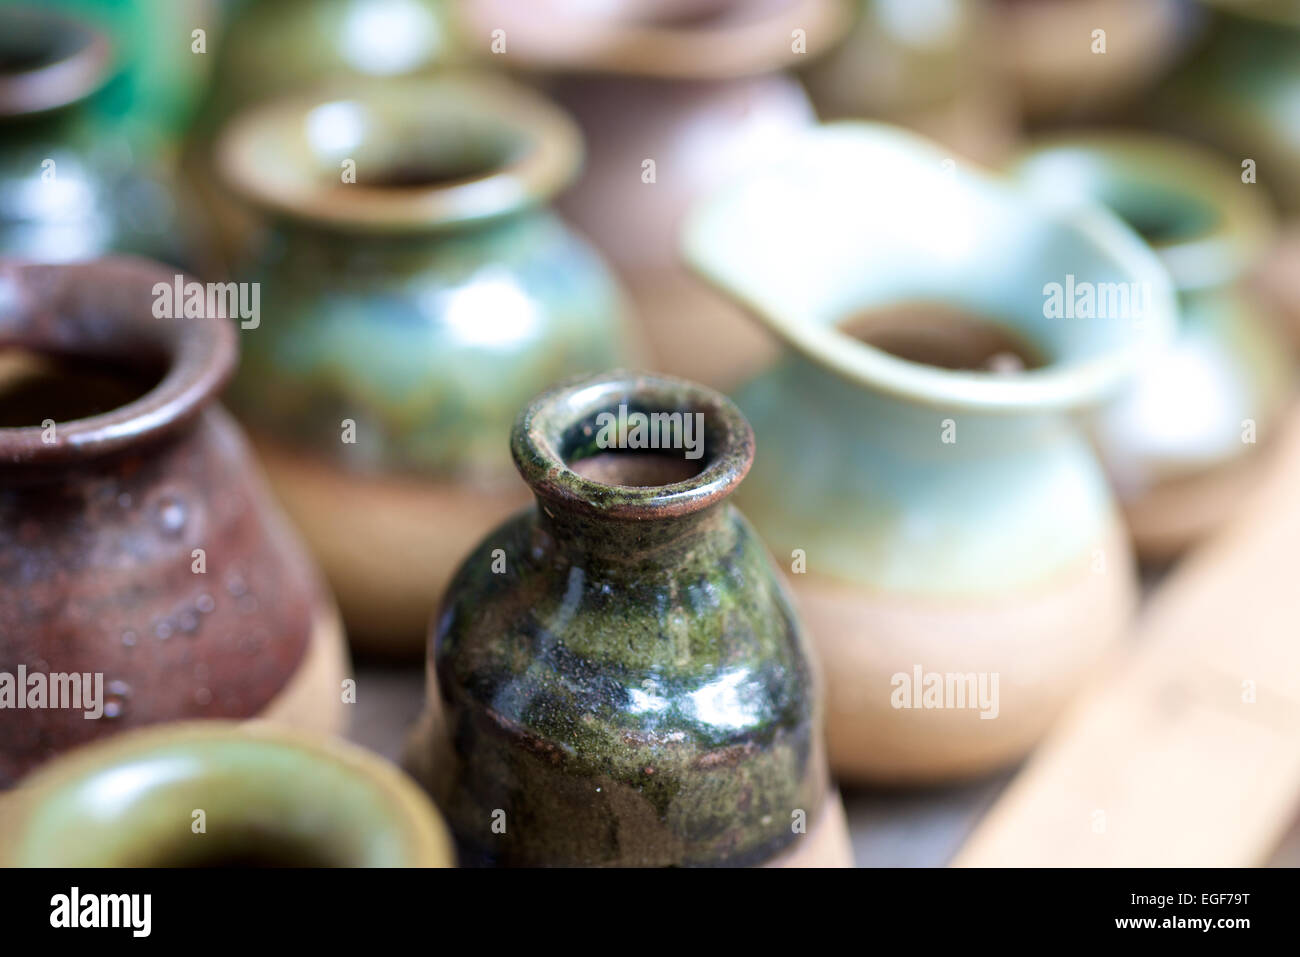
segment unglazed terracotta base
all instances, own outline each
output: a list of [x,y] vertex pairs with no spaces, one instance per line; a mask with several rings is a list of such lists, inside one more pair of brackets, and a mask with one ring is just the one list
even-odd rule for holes
[[1124,506],[1125,517],[1138,555],[1147,561],[1165,561],[1173,558],[1193,544],[1207,537],[1223,526],[1239,511],[1241,502],[1259,485],[1269,471],[1271,457],[1267,448],[1262,448],[1233,462],[1201,474],[1159,483]]
[[[985,600],[922,600],[867,593],[808,575],[792,575],[799,609],[819,654],[827,691],[827,739],[832,771],[841,779],[899,783],[920,783],[977,775],[1020,758],[1037,742],[1075,688],[1127,630],[1136,601],[1130,549],[1118,524],[1072,569],[1033,592]],[[896,673],[912,676],[917,665],[927,673],[998,674],[997,717],[981,719],[979,708],[949,709],[894,708],[891,703]],[[1094,554],[1102,555],[1103,571],[1094,571]]]
[[409,657],[423,654],[430,615],[457,564],[485,532],[529,500],[523,485],[500,492],[457,483],[407,478],[362,476],[344,472],[323,459],[289,449],[255,433],[254,446],[280,502],[312,550],[335,592],[352,647],[385,655]]
[[779,868],[850,868],[854,866],[852,846],[843,803],[838,790],[833,788],[828,791],[826,799],[811,829],[805,834],[798,836],[791,847],[763,866]]
[[297,670],[286,685],[256,718],[333,735],[343,734],[348,724],[347,714],[342,695],[342,682],[351,674],[345,636],[339,614],[332,601],[323,599],[318,609],[307,648]]

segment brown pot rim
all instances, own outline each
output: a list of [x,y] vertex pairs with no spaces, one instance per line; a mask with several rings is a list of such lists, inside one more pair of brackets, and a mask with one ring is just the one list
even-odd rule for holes
[[[253,206],[288,219],[349,231],[395,233],[444,229],[494,219],[541,204],[574,179],[582,162],[582,138],[577,126],[560,108],[533,91],[498,78],[466,75],[367,84],[274,101],[239,115],[221,132],[217,144],[217,166],[227,186]],[[436,141],[441,124],[476,123],[482,132],[514,142],[514,150],[480,174],[452,181],[409,185],[366,185],[367,164],[357,161],[356,183],[342,183],[341,164],[358,147],[390,151],[420,135]],[[324,121],[340,139],[339,144],[310,143],[311,124],[328,110],[341,111]],[[355,124],[352,142],[344,143],[349,122]]]
[[38,8],[19,7],[0,10],[0,29],[12,36],[34,37],[38,34],[60,34],[69,41],[68,49],[53,59],[27,69],[0,75],[0,116],[23,116],[58,109],[84,99],[99,90],[109,79],[112,57],[111,46],[105,34],[86,23]]
[[[464,4],[464,19],[488,42],[494,31],[503,29],[506,49],[501,58],[520,67],[544,72],[608,74],[670,80],[721,80],[773,72],[824,51],[844,35],[854,18],[845,0],[740,0],[728,6],[728,13],[713,19],[662,23],[585,15],[579,19],[566,4],[531,1],[525,5],[508,0],[474,0]],[[792,30],[805,30],[806,52],[797,54],[792,48]]]
[[228,381],[237,363],[237,334],[230,320],[219,318],[157,318],[154,314],[155,290],[159,284],[173,286],[180,272],[151,261],[132,257],[110,257],[96,261],[70,264],[43,264],[0,258],[0,347],[22,347],[48,353],[91,357],[113,355],[127,357],[154,352],[165,366],[163,378],[145,394],[109,412],[55,424],[53,441],[44,441],[46,430],[39,426],[0,429],[0,466],[76,463],[122,451],[173,433],[195,419]]

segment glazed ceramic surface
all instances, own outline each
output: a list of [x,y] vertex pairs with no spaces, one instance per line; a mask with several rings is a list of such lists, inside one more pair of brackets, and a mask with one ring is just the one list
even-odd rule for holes
[[820,119],[869,118],[905,125],[955,150],[962,157],[990,163],[1004,158],[1015,135],[1017,107],[993,60],[1001,48],[984,0],[926,3],[909,0],[857,0],[857,19],[847,37],[824,57],[819,57],[801,73]]
[[[827,674],[831,763],[843,775],[901,780],[972,774],[1024,754],[1098,657],[1125,632],[1133,597],[1131,559],[1102,470],[1081,433],[1062,413],[1112,392],[1170,333],[1176,312],[1171,284],[1156,258],[1125,225],[1101,211],[1054,214],[997,179],[952,163],[941,149],[891,127],[846,123],[824,127],[700,207],[688,224],[685,253],[703,275],[742,302],[792,347],[789,356],[737,392],[762,450],[740,499],[780,561],[791,564],[797,597]],[[845,334],[839,325],[862,311],[919,301],[954,308],[1006,325],[1044,357],[1043,367],[1006,375],[945,369],[897,358]],[[1045,291],[1069,275],[1091,282],[1136,282],[1146,287],[1146,309],[1100,321],[1046,318]],[[1000,702],[985,709],[918,709],[896,705],[892,695],[919,667],[923,673],[998,676]]]
[[[353,635],[391,650],[419,653],[429,615],[453,568],[480,534],[526,500],[501,439],[522,402],[558,378],[607,365],[625,355],[621,296],[599,257],[544,204],[578,169],[578,132],[552,105],[524,90],[495,82],[448,80],[386,87],[347,99],[280,103],[235,124],[222,141],[224,169],[231,184],[275,220],[262,254],[243,275],[261,286],[263,322],[243,332],[245,362],[232,398],[260,440],[274,482],[331,576]],[[341,183],[343,160],[355,162],[356,182]]]
[[1165,558],[1214,529],[1234,512],[1255,471],[1257,452],[1264,452],[1291,391],[1292,366],[1285,341],[1239,279],[1259,258],[1270,237],[1272,221],[1259,186],[1243,183],[1238,168],[1181,141],[1141,136],[1096,134],[1051,140],[1026,155],[1016,166],[1017,175],[1058,202],[1096,202],[1108,205],[1145,237],[1165,264],[1178,290],[1182,317],[1179,335],[1165,354],[1144,366],[1131,390],[1093,415],[1093,433],[1125,507],[1140,552]]
[[[816,681],[798,622],[761,542],[726,498],[746,474],[753,451],[751,430],[729,400],[681,380],[614,373],[563,385],[529,403],[515,426],[511,450],[538,503],[488,534],[460,567],[437,617],[429,653],[431,719],[416,740],[413,765],[421,767],[468,860],[514,865],[740,865],[769,862],[834,829],[818,863],[842,863],[848,856],[839,803],[827,783]],[[602,411],[617,415],[621,403],[632,411],[701,414],[704,441],[699,474],[667,484],[612,485],[573,470],[602,452],[597,427]],[[609,481],[628,480],[641,455],[616,453]],[[807,833],[791,826],[802,814]]]
[[[812,107],[797,80],[781,71],[816,56],[842,34],[848,22],[846,5],[820,0],[773,0],[712,3],[692,17],[676,17],[669,9],[638,17],[616,8],[601,14],[571,0],[518,4],[494,0],[469,6],[467,16],[484,33],[499,26],[510,40],[501,61],[530,75],[579,121],[588,144],[588,160],[583,175],[561,200],[560,209],[612,259],[634,300],[638,321],[657,368],[720,388],[763,366],[775,353],[774,343],[730,304],[700,288],[681,268],[675,244],[680,220],[689,203],[724,182],[751,161],[815,122]],[[807,53],[794,51],[794,30],[803,30]]]
[[[45,266],[4,263],[0,273],[0,347],[103,363],[156,363],[162,379],[126,404],[81,419],[46,421],[35,404],[30,427],[0,427],[0,670],[7,673],[100,675],[100,716],[88,720],[84,708],[0,709],[0,787],[8,786],[43,760],[72,746],[137,726],[181,719],[265,716],[328,731],[342,726],[341,684],[347,664],[336,614],[310,563],[267,495],[236,426],[212,400],[236,364],[234,329],[223,320],[153,318],[154,285],[173,281],[164,268],[140,260],[112,259],[83,265]],[[6,394],[21,387],[22,367],[5,366],[0,375]]]
[[202,722],[134,732],[68,754],[28,779],[20,790],[0,798],[5,804],[0,831],[0,865],[23,867],[249,867],[253,866],[454,867],[454,854],[445,825],[419,788],[387,762],[353,745],[264,723]]
[[0,57],[12,64],[0,77],[0,253],[51,262],[89,259],[110,251],[142,254],[182,264],[191,259],[194,251],[189,229],[179,211],[172,177],[151,150],[102,104],[111,95],[115,53],[107,36],[85,23],[35,8],[0,6]]
[[1258,165],[1258,179],[1291,215],[1300,213],[1300,153],[1294,104],[1300,96],[1300,9],[1284,0],[1244,0],[1233,2],[1206,0],[1206,5],[1222,15],[1215,18],[1207,32],[1208,42],[1161,89],[1151,105],[1153,118],[1162,124],[1215,143],[1237,161],[1253,158]]

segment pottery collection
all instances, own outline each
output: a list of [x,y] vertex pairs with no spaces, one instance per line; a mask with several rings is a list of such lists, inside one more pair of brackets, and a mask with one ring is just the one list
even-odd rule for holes
[[1258,261],[1272,234],[1271,214],[1257,186],[1243,182],[1238,168],[1179,141],[1127,134],[1055,138],[1031,150],[1015,165],[1016,174],[1055,200],[1106,204],[1137,230],[1161,258],[1179,294],[1179,335],[1164,355],[1151,361],[1130,389],[1092,415],[1091,430],[1124,507],[1129,528],[1140,554],[1151,559],[1169,558],[1222,525],[1261,476],[1263,456],[1292,393],[1293,366],[1285,339],[1241,279],[1252,263]]
[[[250,429],[279,496],[321,562],[337,594],[353,640],[377,650],[418,655],[436,599],[463,553],[489,527],[527,500],[500,438],[527,397],[559,378],[616,364],[626,358],[622,296],[597,254],[549,209],[546,202],[577,172],[581,147],[577,131],[564,115],[531,92],[499,81],[455,79],[410,82],[348,99],[279,101],[248,115],[222,134],[220,160],[227,182],[273,221],[271,236],[239,277],[260,283],[264,322],[242,333],[244,361],[231,401]],[[340,180],[345,162],[355,162],[355,183]],[[333,139],[313,134],[319,127],[335,131]]]
[[[1076,685],[1126,631],[1136,596],[1131,553],[1105,477],[1082,432],[1062,413],[1102,401],[1173,328],[1175,308],[1172,286],[1156,258],[1131,231],[1099,209],[1052,215],[994,178],[964,167],[945,173],[943,150],[894,128],[847,123],[824,126],[774,164],[740,178],[701,207],[686,228],[686,255],[703,276],[744,304],[793,349],[789,356],[739,389],[737,396],[763,451],[738,498],[779,560],[791,568],[795,592],[828,678],[828,742],[833,769],[841,776],[910,782],[972,774],[1015,760],[1036,742]],[[1003,322],[1045,359],[1039,367],[1009,376],[922,364],[937,344],[958,347],[951,331],[926,339],[923,316],[949,309]],[[1144,313],[1076,324],[1045,317],[1044,287],[1070,274],[1085,282],[1144,283],[1150,292]],[[913,711],[890,695],[919,666],[925,673],[998,675],[1000,704],[995,722],[972,710]],[[919,361],[906,361],[849,335],[850,320],[878,313],[877,334],[902,335]],[[917,313],[892,331],[889,310],[912,302]],[[1018,249],[1012,263],[998,252]]]
[[[36,265],[7,261],[0,265],[0,343],[5,349],[0,377],[6,391],[0,433],[0,667],[13,681],[16,673],[102,676],[98,719],[86,720],[82,710],[39,706],[24,710],[10,699],[0,714],[0,789],[10,786],[41,762],[70,748],[130,728],[180,719],[261,717],[333,733],[343,729],[342,685],[348,661],[337,613],[312,564],[266,491],[237,426],[213,399],[237,361],[235,329],[222,319],[165,321],[154,318],[155,285],[174,281],[170,271],[140,260],[107,259],[88,264]],[[9,693],[38,704],[29,688],[9,688]]]
[[[538,502],[489,533],[461,564],[435,621],[428,658],[430,714],[412,744],[410,762],[438,797],[465,860],[513,865],[701,866],[738,865],[835,866],[851,861],[842,808],[827,776],[814,662],[783,586],[761,541],[727,498],[744,477],[755,452],[751,429],[729,399],[683,380],[615,372],[564,384],[528,403],[514,427],[510,449]],[[625,428],[616,438],[602,434],[602,417],[663,415],[685,420],[686,448],[641,452]]]
[[1277,476],[1300,360],[1300,311],[1300,13],[1282,0],[55,0],[0,5],[0,866],[31,867],[845,867],[855,862],[842,787],[939,785],[1006,769],[1029,756],[1125,647],[1154,580],[1225,541],[1242,505]]

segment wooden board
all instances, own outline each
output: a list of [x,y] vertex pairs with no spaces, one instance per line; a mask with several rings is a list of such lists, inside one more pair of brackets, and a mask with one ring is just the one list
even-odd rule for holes
[[1300,406],[1289,415],[1287,432],[1278,438],[1266,483],[1246,502],[1232,526],[1183,562],[1153,593],[1138,624],[1137,639],[1079,699],[978,826],[953,863],[960,866],[1243,866],[1264,863],[1290,826],[1300,802]]

